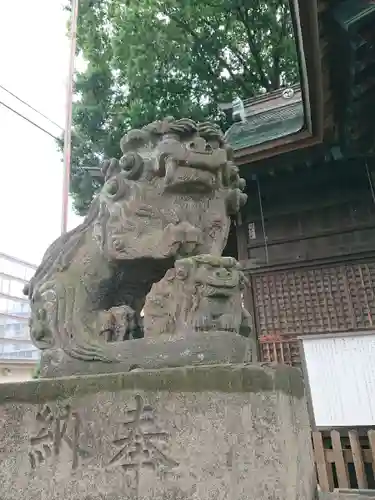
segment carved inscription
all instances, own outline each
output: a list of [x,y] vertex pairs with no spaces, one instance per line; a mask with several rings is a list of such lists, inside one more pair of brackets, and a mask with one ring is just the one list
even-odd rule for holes
[[40,429],[35,436],[30,438],[30,444],[32,448],[29,454],[29,460],[32,469],[36,469],[37,466],[43,463],[52,455],[58,456],[63,445],[68,447],[71,453],[72,459],[72,470],[77,469],[79,462],[79,458],[85,458],[90,454],[79,446],[81,421],[78,413],[72,410],[70,406],[66,405],[63,409],[54,413],[47,404],[36,414],[36,419],[40,424]]
[[135,399],[136,405],[135,409],[126,411],[126,421],[122,424],[125,429],[124,436],[114,440],[113,443],[119,450],[110,461],[108,465],[121,467],[126,472],[133,471],[135,475],[135,486],[138,490],[141,468],[147,468],[167,472],[172,468],[178,466],[178,463],[167,455],[163,450],[169,437],[168,433],[156,427],[155,420],[152,407],[145,404],[141,396],[136,394]]

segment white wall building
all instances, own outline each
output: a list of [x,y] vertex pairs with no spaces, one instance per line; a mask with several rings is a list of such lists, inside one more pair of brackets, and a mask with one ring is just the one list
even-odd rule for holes
[[27,297],[22,292],[24,285],[28,282],[35,272],[36,266],[4,254],[0,253],[0,382],[6,382],[26,380],[31,378],[40,356],[39,350],[33,345],[30,339],[28,322],[30,314],[30,309]]
[[328,334],[306,335],[299,338],[302,344],[303,366],[307,390],[311,420],[314,428],[323,429],[332,429],[366,427],[375,427],[375,329],[361,332],[353,332]]

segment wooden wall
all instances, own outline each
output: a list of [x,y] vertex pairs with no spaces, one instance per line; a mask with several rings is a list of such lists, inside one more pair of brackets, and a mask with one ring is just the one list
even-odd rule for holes
[[[257,334],[261,343],[261,357],[265,360],[299,363],[296,336],[311,333],[355,330],[372,327],[375,323],[375,206],[364,161],[327,164],[271,176],[260,176],[258,184],[255,179],[248,181],[249,202],[243,220],[242,234],[246,240],[238,243],[238,248],[245,248],[246,255],[239,258],[256,259],[260,268],[249,272],[250,286],[247,304],[254,317]],[[258,185],[260,190],[264,220],[263,230]]]
[[[309,262],[317,259],[337,257],[375,249],[375,208],[367,176],[365,165],[358,163],[346,164],[341,162],[316,168],[307,168],[296,173],[259,178],[259,182],[265,225],[265,235],[263,234],[257,182],[248,180],[249,201],[245,218],[246,224],[254,224],[256,233],[248,236],[248,249],[250,257],[258,259],[259,264],[266,265],[289,264],[301,262]],[[268,263],[266,256],[264,235],[267,241]]]

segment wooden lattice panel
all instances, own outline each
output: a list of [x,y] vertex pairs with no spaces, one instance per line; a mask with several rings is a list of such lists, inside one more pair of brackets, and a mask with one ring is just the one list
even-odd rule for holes
[[298,340],[292,337],[287,337],[282,339],[272,339],[271,336],[265,336],[260,339],[260,357],[262,362],[275,362],[294,366],[301,364]]
[[[359,431],[354,430],[344,431],[331,430],[330,432],[324,431],[316,431],[312,432],[312,436],[314,455],[317,473],[317,477],[320,488],[323,492],[334,491],[335,488],[349,489],[358,491],[357,488],[362,490],[375,489],[375,483],[374,467],[375,461],[375,430],[363,428]],[[369,494],[366,498],[370,498]]]
[[280,336],[335,331],[359,330],[374,326],[375,322],[375,262],[364,264],[353,264],[311,269],[297,269],[256,275],[252,277],[258,332],[260,338],[267,335]]

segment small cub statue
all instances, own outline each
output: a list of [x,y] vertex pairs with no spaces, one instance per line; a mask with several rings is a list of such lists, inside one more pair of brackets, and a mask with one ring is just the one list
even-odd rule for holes
[[144,329],[145,337],[167,334],[172,335],[180,333],[187,334],[191,331],[204,333],[212,331],[229,332],[236,333],[246,337],[252,337],[252,320],[250,315],[243,305],[243,292],[246,280],[238,262],[233,257],[219,257],[211,255],[199,255],[181,259],[176,261],[174,268],[168,271],[163,279],[154,285],[146,298],[144,309]]

